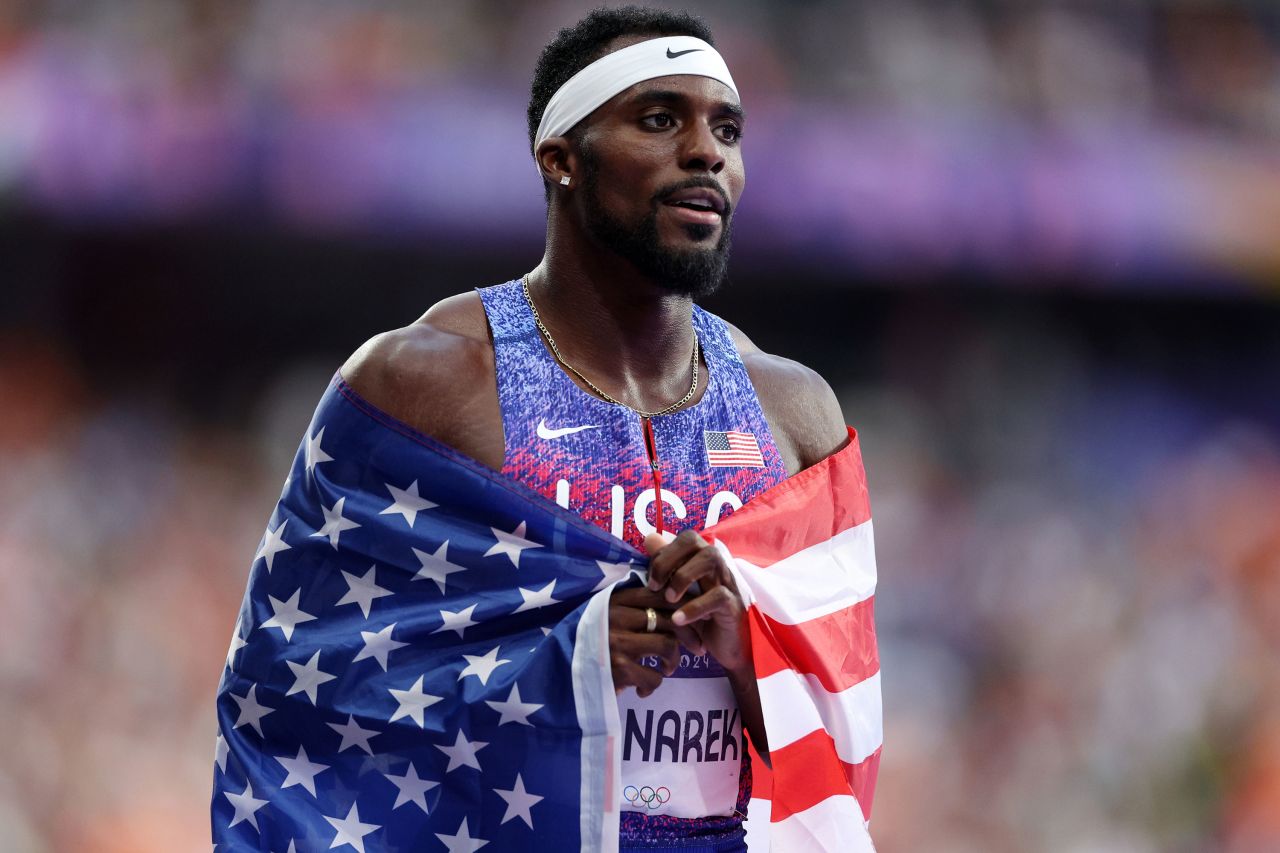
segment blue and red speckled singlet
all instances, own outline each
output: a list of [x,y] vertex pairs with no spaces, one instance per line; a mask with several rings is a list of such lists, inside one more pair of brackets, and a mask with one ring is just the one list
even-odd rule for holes
[[[666,530],[700,529],[712,524],[786,477],[785,467],[743,363],[724,322],[695,305],[692,318],[708,370],[707,387],[696,405],[650,420],[661,481],[662,503],[655,503],[654,478],[641,419],[632,409],[602,400],[577,387],[546,348],[518,280],[497,286],[479,289],[494,341],[498,392],[505,433],[503,472],[642,550],[644,536],[653,531],[660,505]],[[750,763],[743,749],[741,718],[727,677],[713,658],[683,653],[679,669],[645,700],[629,689],[618,696],[623,732],[621,840],[623,846],[710,844],[738,835],[750,795]],[[727,432],[739,433],[734,445],[757,443],[761,457],[751,465],[724,450]]]

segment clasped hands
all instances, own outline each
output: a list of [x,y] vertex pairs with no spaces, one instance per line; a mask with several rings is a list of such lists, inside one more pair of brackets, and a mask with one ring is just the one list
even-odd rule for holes
[[[750,670],[750,637],[746,624],[744,604],[721,552],[692,530],[685,530],[668,543],[660,535],[650,534],[644,544],[651,557],[648,587],[615,589],[611,599],[609,614],[610,655],[615,692],[634,686],[639,696],[646,697],[679,667],[681,645],[695,654],[709,653],[731,676]],[[660,671],[641,663],[647,656],[660,659]],[[656,617],[650,632],[650,607]]]

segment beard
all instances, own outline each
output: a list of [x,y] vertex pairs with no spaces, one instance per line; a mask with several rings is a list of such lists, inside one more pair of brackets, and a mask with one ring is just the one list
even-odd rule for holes
[[[731,242],[731,207],[726,205],[719,238],[714,245],[706,248],[678,249],[663,245],[658,232],[657,219],[660,200],[676,190],[692,187],[717,186],[708,179],[694,179],[662,188],[651,200],[652,210],[637,224],[626,224],[603,207],[598,190],[598,163],[588,145],[579,147],[584,171],[581,192],[583,199],[586,228],[593,238],[628,261],[642,273],[668,292],[696,299],[713,294],[724,281]],[[714,233],[714,226],[695,224],[681,225],[692,240],[705,241]]]

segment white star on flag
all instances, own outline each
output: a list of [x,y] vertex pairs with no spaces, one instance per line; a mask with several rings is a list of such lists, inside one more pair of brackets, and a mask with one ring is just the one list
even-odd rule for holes
[[411,528],[415,524],[417,512],[434,508],[439,505],[419,496],[418,481],[414,480],[404,491],[388,483],[384,484],[393,497],[393,503],[379,513],[383,515],[401,513]]
[[447,630],[455,630],[461,639],[465,629],[478,624],[470,618],[478,605],[471,605],[460,611],[439,611],[444,623],[431,633],[437,633]]
[[327,536],[333,548],[337,550],[340,535],[343,531],[360,527],[361,525],[342,516],[343,507],[345,502],[345,496],[338,499],[332,508],[325,508],[321,503],[321,507],[325,522],[319,531],[311,534],[313,538],[317,537],[322,538]]
[[332,461],[332,457],[327,454],[321,447],[321,443],[325,430],[323,426],[317,434],[307,439],[305,453],[305,468],[308,473],[312,473],[315,466],[323,462]]
[[374,755],[368,740],[380,733],[375,730],[365,729],[355,722],[354,715],[349,714],[349,720],[347,724],[326,723],[329,727],[342,735],[342,740],[337,752],[341,752],[352,746],[358,746],[369,755]]
[[366,646],[354,657],[353,662],[368,658],[374,658],[381,666],[385,672],[388,667],[388,656],[390,652],[410,644],[393,640],[391,634],[397,623],[393,623],[376,632],[362,631],[360,632]]
[[240,712],[237,721],[232,728],[238,728],[244,725],[250,725],[258,732],[259,736],[263,736],[263,731],[261,725],[261,719],[276,710],[259,704],[256,698],[256,684],[251,684],[244,697],[228,694],[237,703]]
[[225,739],[220,732],[216,735],[215,750],[215,762],[220,770],[224,773],[226,772],[226,762],[229,750]]
[[301,589],[300,586],[286,602],[268,595],[268,599],[274,615],[262,623],[261,628],[277,628],[281,630],[286,641],[291,641],[292,635],[297,625],[318,618],[310,614],[301,611],[299,607]]
[[421,569],[411,580],[428,579],[434,581],[442,594],[445,594],[446,579],[449,574],[465,571],[465,567],[449,562],[447,558],[449,541],[445,540],[437,549],[434,554],[429,554],[416,548],[411,549],[421,564]]
[[468,675],[473,675],[479,678],[482,684],[487,685],[487,681],[497,667],[512,662],[506,659],[498,659],[499,647],[494,647],[491,651],[481,656],[464,654],[463,656],[468,662],[467,666],[461,671],[458,677],[459,682]]
[[599,592],[616,581],[625,579],[634,566],[629,562],[623,563],[613,563],[597,560],[597,565],[604,575],[591,592]]
[[471,837],[469,833],[468,820],[464,817],[457,834],[451,835],[436,833],[441,842],[446,846],[448,853],[472,853],[490,842],[484,839]]
[[238,618],[228,650],[226,658],[226,666],[234,672],[234,661],[236,653],[242,648],[247,645],[247,641],[241,636],[242,619]]
[[376,585],[376,563],[361,577],[343,570],[342,574],[349,588],[335,606],[353,603],[359,604],[364,616],[368,618],[371,605],[374,599],[392,595],[391,591]]
[[528,720],[529,716],[541,708],[543,704],[526,703],[521,700],[518,684],[514,684],[508,697],[504,702],[486,700],[485,704],[500,714],[499,726],[512,722],[532,726],[533,724]]
[[293,547],[284,541],[284,531],[289,519],[284,519],[274,532],[268,527],[264,535],[264,539],[254,558],[254,563],[259,559],[264,559],[268,572],[273,569],[273,561],[275,554]]
[[325,816],[325,820],[331,824],[337,831],[337,835],[333,840],[329,849],[333,849],[342,845],[350,845],[360,853],[365,853],[363,837],[379,829],[381,825],[362,823],[359,818],[357,804],[353,803],[346,818],[341,819]]
[[397,787],[399,792],[392,809],[398,808],[402,805],[412,803],[418,805],[424,813],[428,813],[428,807],[424,795],[426,791],[438,786],[440,782],[420,778],[411,761],[403,776],[396,776],[384,773],[383,775]]
[[318,687],[323,684],[336,678],[337,676],[320,671],[318,660],[321,652],[317,650],[306,664],[300,664],[293,661],[285,661],[295,676],[295,682],[285,695],[292,695],[299,692],[304,692],[313,704],[316,704]]
[[447,773],[461,766],[468,766],[480,771],[480,767],[476,754],[481,749],[487,746],[488,742],[469,741],[459,728],[455,742],[452,746],[445,746],[436,744],[436,748],[445,753],[450,759],[445,772]]
[[316,797],[316,792],[314,780],[315,776],[331,766],[315,763],[310,761],[303,746],[299,746],[297,757],[277,756],[276,760],[287,770],[287,776],[281,785],[282,789],[296,785],[300,785]]
[[508,533],[497,528],[490,528],[497,541],[495,545],[489,548],[484,555],[486,557],[504,554],[510,559],[513,565],[518,568],[522,551],[531,548],[542,548],[543,546],[526,538],[526,522],[522,520],[512,533]]
[[495,789],[495,793],[502,797],[507,803],[507,810],[500,824],[504,824],[508,821],[518,816],[526,823],[529,828],[534,829],[530,811],[531,807],[544,798],[543,796],[533,795],[527,792],[520,774],[518,773],[513,788],[509,790]]
[[441,697],[423,693],[423,687],[424,676],[420,676],[409,690],[387,689],[400,705],[390,718],[389,723],[404,717],[409,717],[421,727],[425,728],[423,711],[443,699]]
[[229,827],[233,827],[245,820],[252,825],[255,830],[260,831],[256,819],[256,811],[268,804],[268,800],[254,798],[251,783],[246,782],[246,789],[240,795],[224,791],[224,796],[231,802],[234,808],[234,815]]
[[523,604],[515,610],[516,613],[552,605],[558,603],[551,597],[557,580],[553,580],[548,584],[539,590],[519,588],[519,592],[523,600]]

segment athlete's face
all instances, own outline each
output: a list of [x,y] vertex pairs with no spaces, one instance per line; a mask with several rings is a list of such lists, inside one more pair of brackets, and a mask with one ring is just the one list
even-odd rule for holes
[[584,228],[600,243],[619,253],[669,290],[697,297],[711,293],[723,279],[728,257],[732,214],[746,182],[740,147],[743,117],[734,93],[721,82],[704,77],[684,75],[652,79],[633,86],[602,106],[581,129],[575,144],[580,161],[579,211]]

